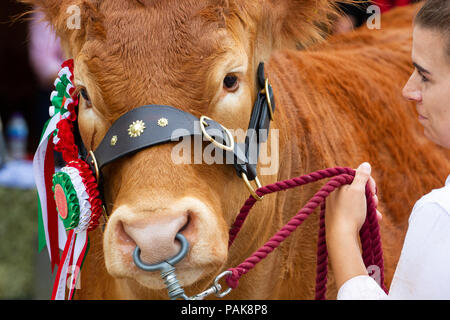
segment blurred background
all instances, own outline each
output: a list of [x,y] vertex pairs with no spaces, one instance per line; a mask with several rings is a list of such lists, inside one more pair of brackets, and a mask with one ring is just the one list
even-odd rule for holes
[[47,250],[38,253],[38,240],[37,233],[38,213],[37,193],[35,189],[32,171],[32,158],[38,143],[43,125],[48,118],[49,96],[53,88],[53,82],[56,78],[59,67],[63,60],[59,47],[51,32],[43,23],[30,23],[31,15],[13,23],[14,18],[31,8],[11,0],[1,0],[0,5],[0,299],[50,299],[53,280]]
[[[49,98],[61,64],[65,59],[60,49],[58,40],[45,22],[38,22],[43,17],[33,14],[17,19],[18,15],[32,9],[13,0],[0,0],[0,7],[0,299],[49,299],[56,270],[52,276],[47,250],[38,253],[38,206],[32,171],[32,158],[38,144],[42,128],[48,117]],[[355,7],[342,4],[343,16],[337,20],[331,33],[351,32],[351,30],[364,24],[368,16],[365,9],[372,4],[379,5],[382,13],[396,6],[408,4],[412,0],[376,0]]]

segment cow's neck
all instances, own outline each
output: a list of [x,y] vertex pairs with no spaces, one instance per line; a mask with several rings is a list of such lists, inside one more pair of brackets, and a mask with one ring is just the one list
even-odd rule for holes
[[[313,290],[314,286],[318,229],[318,216],[317,211],[311,216],[276,249],[257,265],[255,272],[250,271],[241,278],[238,288],[230,294],[230,298],[236,297],[250,299],[264,299],[268,297],[275,297],[288,299],[294,293],[300,299],[309,299],[314,295]],[[280,166],[277,175],[272,177],[261,178],[265,184],[288,179],[328,167],[333,164],[326,162],[327,157],[321,155],[319,146],[309,131],[310,117],[317,117],[317,114],[303,114],[297,109],[302,107],[302,101],[308,103],[307,92],[303,91],[288,92],[283,88],[296,89],[289,85],[291,80],[279,74],[280,70],[272,70],[269,62],[266,69],[274,89],[277,106],[275,123],[273,127],[279,129],[280,148],[279,153]],[[231,258],[227,267],[234,267],[245,259],[266,242],[294,216],[320,188],[321,183],[268,195],[253,207],[241,231],[244,241],[240,241],[238,236],[230,250]],[[319,113],[327,111],[315,110]]]

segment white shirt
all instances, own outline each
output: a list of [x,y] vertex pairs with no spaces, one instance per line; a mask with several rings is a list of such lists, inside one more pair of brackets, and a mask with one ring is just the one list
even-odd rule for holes
[[408,220],[409,225],[400,257],[391,285],[388,296],[384,292],[374,279],[369,276],[358,276],[350,279],[343,284],[338,292],[337,299],[341,300],[378,299],[450,299],[450,175],[442,188],[433,190],[417,201]]

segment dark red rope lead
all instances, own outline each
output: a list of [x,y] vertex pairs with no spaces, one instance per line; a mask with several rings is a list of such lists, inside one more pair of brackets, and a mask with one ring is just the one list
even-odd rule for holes
[[[337,167],[314,172],[310,174],[274,183],[257,189],[256,192],[260,197],[275,192],[293,188],[326,178],[331,178],[309,201],[302,209],[265,244],[238,266],[228,269],[232,274],[226,278],[227,284],[232,288],[236,288],[241,276],[250,270],[276,248],[300,225],[321,204],[317,258],[316,299],[325,299],[328,268],[328,257],[325,238],[325,198],[338,187],[353,182],[356,171],[350,168]],[[366,266],[377,266],[380,271],[379,285],[387,292],[384,282],[384,269],[381,242],[375,204],[370,190],[367,184],[366,188],[367,208],[367,215],[366,220],[360,231],[360,235],[363,254],[363,260]],[[257,201],[251,196],[245,202],[230,231],[229,238],[229,248],[241,229],[250,210]]]

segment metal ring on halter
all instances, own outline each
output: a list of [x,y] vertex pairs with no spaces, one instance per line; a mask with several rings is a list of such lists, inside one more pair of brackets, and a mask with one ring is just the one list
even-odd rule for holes
[[[246,174],[243,172],[242,171],[241,176],[244,181],[244,182],[252,196],[258,201],[261,201],[264,197],[265,196],[260,196],[256,193],[254,188],[251,185],[248,179]],[[258,178],[256,177],[255,176],[255,180],[257,187],[257,188],[261,188],[261,184]]]
[[181,233],[177,233],[176,238],[178,240],[181,242],[181,248],[178,254],[171,258],[162,262],[155,264],[150,265],[143,262],[140,258],[141,250],[137,245],[133,253],[133,258],[134,262],[138,268],[142,269],[142,270],[151,272],[165,269],[167,267],[167,263],[173,266],[182,260],[187,254],[189,250],[189,243],[185,237]]
[[93,164],[95,169],[96,178],[97,184],[99,181],[99,170],[97,162],[94,154],[92,150],[90,152],[89,150],[89,154],[88,157],[92,157],[91,164]]
[[268,104],[269,113],[270,117],[271,122],[272,121],[274,120],[274,116],[272,106],[272,102],[270,98],[269,87],[269,80],[270,79],[266,78],[265,83],[265,88],[260,92],[266,95],[266,99]]
[[216,277],[214,281],[214,285],[218,290],[215,294],[218,298],[222,298],[227,295],[232,291],[232,288],[230,287],[223,292],[222,293],[220,292],[221,288],[220,283],[219,285],[219,280],[226,275],[228,276],[233,274],[232,273],[230,270],[228,270],[223,272]]
[[206,116],[201,116],[200,119],[200,127],[203,134],[206,138],[216,146],[221,149],[228,151],[233,151],[234,149],[234,140],[232,135],[229,130],[225,127],[221,125],[222,129],[223,128],[227,135],[230,142],[230,146],[227,146],[218,142],[207,133],[205,127],[205,123],[207,126],[207,123],[203,120],[207,119],[208,120],[212,120],[212,119]]

